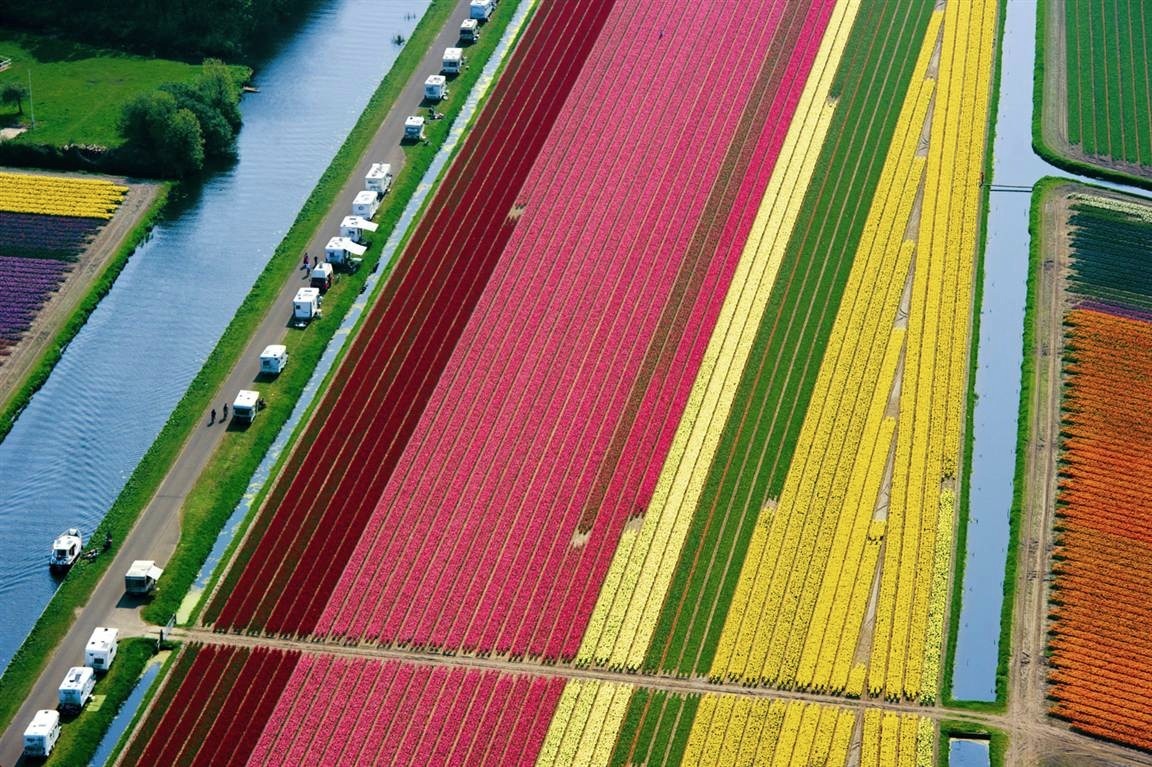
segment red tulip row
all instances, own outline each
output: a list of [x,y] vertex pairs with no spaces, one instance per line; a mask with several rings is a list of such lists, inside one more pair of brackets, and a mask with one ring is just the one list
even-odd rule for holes
[[[252,562],[230,582],[207,616],[221,628],[243,628],[298,633],[310,631],[349,554],[354,551],[366,522],[414,428],[474,306],[516,224],[508,212],[612,4],[593,0],[543,3],[509,63],[508,70],[441,188],[348,354],[319,410],[270,495],[267,507],[241,556]],[[270,549],[282,556],[259,556]]]
[[1152,392],[1152,324],[1136,318],[1112,314],[1098,309],[1078,308],[1066,314],[1066,357],[1059,516],[1060,544],[1054,566],[1053,594],[1057,605],[1051,613],[1051,696],[1058,702],[1052,711],[1086,732],[1145,748],[1152,746],[1152,716],[1146,703],[1152,688],[1152,639],[1144,629],[1152,615],[1152,494],[1146,490],[1152,444],[1152,415],[1146,405]]
[[264,729],[249,736],[254,743],[246,763],[254,767],[309,764],[469,765],[477,764],[510,765],[534,763],[563,688],[562,680],[441,667],[430,668],[368,659],[337,659],[330,656],[305,655]]
[[126,757],[134,765],[184,765],[191,767],[244,765],[249,752],[242,745],[267,722],[279,698],[281,689],[288,683],[299,660],[297,653],[269,650],[251,651],[244,649],[208,646],[186,649],[184,653],[195,653],[195,658],[175,689],[165,688],[163,717],[152,726],[139,729],[142,737],[150,737],[146,742],[130,744]]

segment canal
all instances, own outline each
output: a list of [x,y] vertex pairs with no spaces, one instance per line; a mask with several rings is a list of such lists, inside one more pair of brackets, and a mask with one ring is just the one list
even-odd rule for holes
[[45,564],[53,537],[68,526],[91,532],[107,512],[212,349],[400,50],[391,40],[396,35],[410,36],[429,0],[330,0],[320,3],[254,74],[260,92],[242,101],[244,124],[238,143],[238,162],[208,179],[176,207],[138,251],[0,446],[0,475],[5,479],[0,505],[0,670],[5,668],[58,586]]

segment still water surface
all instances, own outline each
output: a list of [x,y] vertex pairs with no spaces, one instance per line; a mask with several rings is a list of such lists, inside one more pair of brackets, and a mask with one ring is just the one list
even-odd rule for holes
[[0,447],[0,668],[4,670],[58,585],[47,572],[47,554],[54,536],[71,525],[89,532],[102,519],[213,347],[398,53],[390,39],[398,33],[409,36],[429,0],[330,0],[320,3],[254,75],[261,93],[246,97],[241,107],[245,124],[238,141],[239,159],[233,167],[212,177],[162,223],[136,254]]

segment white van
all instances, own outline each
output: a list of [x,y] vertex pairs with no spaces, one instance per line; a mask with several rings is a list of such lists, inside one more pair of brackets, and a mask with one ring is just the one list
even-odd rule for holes
[[85,649],[85,665],[97,671],[108,671],[117,653],[118,630],[114,628],[97,627],[90,637]]
[[48,710],[40,710],[36,714],[24,733],[24,755],[28,757],[45,757],[49,756],[61,734],[60,718],[58,711]]

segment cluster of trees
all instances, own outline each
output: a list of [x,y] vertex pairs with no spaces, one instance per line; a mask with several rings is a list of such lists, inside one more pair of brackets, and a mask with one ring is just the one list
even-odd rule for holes
[[18,82],[9,82],[0,87],[0,102],[8,106],[15,106],[18,110],[19,114],[23,115],[23,102],[28,99],[29,93],[27,87]]
[[226,57],[232,60],[243,60],[261,36],[297,16],[299,11],[313,4],[315,0],[171,0],[96,0],[3,0],[0,4],[0,26],[23,28],[147,54],[196,59],[206,56]]
[[218,60],[206,60],[201,77],[192,85],[173,83],[162,85],[157,90],[137,97],[126,105],[120,119],[120,129],[126,141],[124,149],[163,175],[182,177],[198,173],[210,162],[234,156],[236,136],[243,122],[238,106],[240,90],[231,70]]

